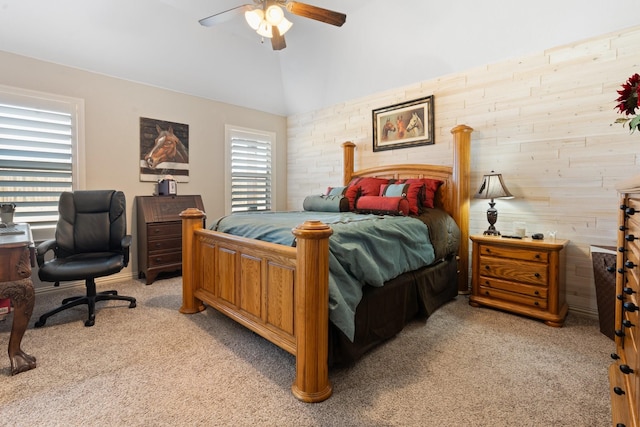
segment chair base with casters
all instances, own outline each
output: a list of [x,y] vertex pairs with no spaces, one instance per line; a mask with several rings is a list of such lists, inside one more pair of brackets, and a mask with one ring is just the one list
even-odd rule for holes
[[105,291],[97,293],[95,279],[86,280],[87,296],[77,296],[64,299],[61,306],[40,316],[39,320],[33,325],[37,328],[44,326],[49,317],[67,309],[83,304],[88,304],[88,318],[85,322],[85,326],[89,327],[95,325],[95,303],[99,301],[110,300],[116,300],[129,301],[129,308],[136,308],[136,299],[132,297],[118,295],[116,290]]

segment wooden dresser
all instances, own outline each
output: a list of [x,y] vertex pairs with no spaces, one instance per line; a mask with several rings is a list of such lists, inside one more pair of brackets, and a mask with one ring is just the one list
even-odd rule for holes
[[201,196],[197,195],[186,195],[178,196],[136,196],[137,220],[137,246],[139,278],[146,277],[146,285],[152,284],[160,272],[175,272],[182,269],[182,222],[179,214],[187,208],[197,208],[205,212]]
[[640,321],[638,312],[640,303],[638,296],[640,276],[640,216],[640,193],[622,194],[620,205],[619,220],[616,286],[615,319],[615,333],[616,351],[611,356],[614,360],[609,369],[610,392],[611,396],[613,425],[617,426],[636,427],[640,426],[638,409],[640,405],[640,358],[638,354],[638,347],[640,340]]
[[564,247],[568,244],[568,240],[533,240],[529,238],[513,239],[496,236],[475,235],[470,237],[473,243],[472,266],[472,290],[469,303],[473,306],[487,306],[543,320],[548,325],[558,327],[563,325],[568,309],[565,298],[564,277]]

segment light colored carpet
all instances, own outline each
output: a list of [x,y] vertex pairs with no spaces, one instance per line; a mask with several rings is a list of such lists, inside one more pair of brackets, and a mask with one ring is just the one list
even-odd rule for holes
[[[614,343],[599,332],[596,320],[570,314],[564,328],[551,328],[540,322],[489,309],[470,307],[464,295],[443,307],[425,322],[415,321],[395,338],[367,355],[353,367],[329,372],[335,394],[325,402],[307,405],[294,398],[290,391],[295,369],[293,357],[211,309],[195,315],[181,315],[181,278],[164,279],[147,286],[136,280],[112,287],[99,285],[99,289],[113,288],[138,299],[138,308],[128,309],[126,303],[99,303],[95,327],[85,328],[86,307],[76,308],[50,318],[44,328],[27,330],[22,349],[37,357],[38,368],[10,377],[7,353],[0,363],[0,422],[4,425],[27,426],[174,426],[178,425],[293,426],[604,426],[611,424],[607,371]],[[31,324],[48,309],[58,305],[62,297],[79,293],[78,289],[38,295]],[[11,317],[0,323],[0,345],[7,346]]]

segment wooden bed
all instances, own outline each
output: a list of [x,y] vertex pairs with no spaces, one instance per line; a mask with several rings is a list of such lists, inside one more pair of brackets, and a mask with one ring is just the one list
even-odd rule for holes
[[[188,314],[203,311],[205,303],[294,355],[296,359],[296,373],[292,388],[293,395],[304,402],[319,402],[331,397],[332,388],[328,378],[329,311],[328,306],[329,246],[330,227],[318,221],[307,221],[292,231],[298,241],[295,248],[231,235],[202,228],[204,213],[194,208],[180,213],[183,220],[183,302],[180,312]],[[435,178],[443,181],[436,198],[436,205],[449,213],[461,229],[460,248],[458,256],[458,292],[468,293],[468,225],[470,165],[470,126],[460,125],[451,130],[453,137],[453,166],[441,166],[413,164],[384,166],[354,171],[354,143],[343,143],[344,157],[344,185],[348,184],[354,177],[409,178]]]

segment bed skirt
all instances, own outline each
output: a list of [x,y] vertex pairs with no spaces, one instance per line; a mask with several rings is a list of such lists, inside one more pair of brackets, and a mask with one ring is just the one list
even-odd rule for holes
[[399,333],[407,323],[416,318],[426,319],[445,303],[455,298],[458,293],[457,259],[453,256],[448,260],[442,261],[437,264],[404,274],[388,282],[382,287],[365,286],[363,297],[356,310],[354,343],[350,341],[339,329],[331,324],[329,330],[329,366],[347,366],[353,364],[371,349]]

